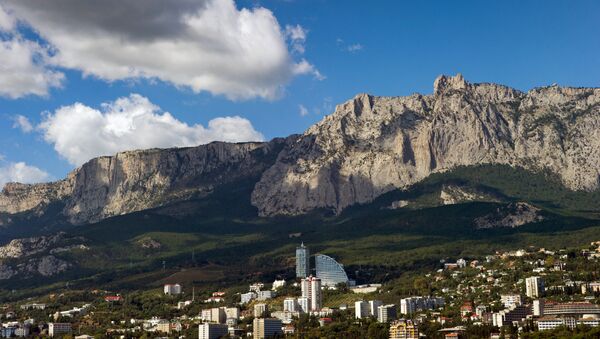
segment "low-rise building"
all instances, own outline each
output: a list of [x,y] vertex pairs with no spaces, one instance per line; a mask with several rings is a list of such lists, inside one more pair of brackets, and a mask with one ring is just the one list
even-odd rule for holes
[[410,320],[401,319],[393,322],[390,324],[389,337],[391,339],[420,339],[419,333],[418,326]]
[[163,290],[165,295],[177,295],[182,293],[182,286],[179,284],[165,284]]
[[52,337],[57,336],[59,336],[65,334],[70,334],[72,331],[72,327],[71,323],[58,323],[54,322],[56,323],[49,323],[48,326],[48,335]]

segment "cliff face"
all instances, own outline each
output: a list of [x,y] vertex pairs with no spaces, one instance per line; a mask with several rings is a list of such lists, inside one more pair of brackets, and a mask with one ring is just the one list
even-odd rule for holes
[[559,175],[566,186],[575,190],[596,190],[599,184],[600,147],[600,89],[548,87],[535,89],[525,93],[503,86],[492,84],[470,84],[458,75],[454,77],[439,77],[434,84],[434,94],[426,96],[417,94],[406,97],[375,97],[363,94],[337,107],[335,112],[312,127],[280,154],[276,163],[263,174],[252,195],[252,201],[261,215],[298,214],[317,208],[326,208],[338,213],[346,207],[356,203],[365,203],[388,191],[409,186],[436,172],[446,171],[460,165],[494,164],[508,164],[534,170],[548,170]]
[[52,183],[30,185],[16,184],[7,184],[0,195],[0,212],[11,214],[32,211],[44,214],[44,207],[53,202],[62,202],[65,206],[61,214],[74,224],[78,224],[98,221],[108,217],[160,206],[170,202],[184,200],[194,196],[202,196],[210,193],[216,186],[240,179],[258,176],[271,165],[285,143],[286,139],[277,139],[267,143],[244,143],[240,144],[216,143],[190,148],[135,151],[120,153],[114,156],[96,158],[70,173],[66,179]]
[[60,215],[75,224],[98,221],[108,217],[160,206],[172,202],[209,194],[219,185],[247,178],[260,178],[250,198],[262,216],[300,214],[318,208],[330,209],[336,213],[353,204],[369,202],[385,192],[408,187],[433,173],[446,171],[458,166],[486,164],[502,164],[522,167],[536,171],[546,170],[558,175],[566,186],[574,190],[596,190],[599,186],[600,154],[600,89],[547,87],[532,90],[527,93],[496,84],[470,84],[458,75],[454,77],[442,76],[435,80],[433,95],[416,94],[406,97],[378,97],[362,94],[336,108],[335,112],[307,130],[303,135],[274,140],[267,143],[247,143],[239,144],[217,143],[191,148],[124,152],[112,157],[96,158],[71,173],[66,179],[53,183],[33,185],[8,184],[0,195],[0,225],[6,225],[7,216],[22,212],[31,212],[41,216],[49,204],[62,207]]

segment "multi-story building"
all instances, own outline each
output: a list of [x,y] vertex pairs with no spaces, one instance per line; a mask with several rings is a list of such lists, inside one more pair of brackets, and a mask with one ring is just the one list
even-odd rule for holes
[[50,337],[59,336],[65,334],[70,334],[72,331],[72,327],[71,323],[49,323],[48,326],[48,333]]
[[273,318],[255,318],[253,322],[253,339],[264,339],[269,337],[273,337],[277,335],[281,335],[283,333],[282,328],[282,324],[281,320]]
[[401,319],[393,322],[390,324],[389,337],[391,339],[419,339],[419,333],[418,326],[410,320]]
[[543,315],[583,315],[587,314],[592,315],[600,315],[600,305],[594,304],[587,302],[577,302],[559,303],[555,303],[545,302],[543,306]]
[[421,310],[429,310],[434,309],[445,306],[445,301],[443,298],[435,297],[422,297],[418,296],[414,297],[405,298],[401,299],[400,304],[400,313],[406,315],[414,313]]
[[355,304],[355,317],[356,319],[360,319],[365,318],[369,316],[369,306],[368,302],[364,301],[356,301]]
[[377,318],[378,322],[383,323],[387,323],[391,321],[395,320],[397,315],[396,306],[392,304],[387,304],[389,305],[383,305],[378,307],[377,310]]
[[525,282],[526,286],[526,295],[531,298],[538,298],[544,295],[544,282],[542,278],[538,276],[532,276],[534,277],[530,277],[526,278]]
[[262,301],[266,301],[264,300],[270,299],[276,296],[276,294],[274,291],[270,290],[266,290],[262,291],[259,291],[257,294],[257,300]]
[[522,301],[521,300],[521,296],[518,294],[505,294],[507,295],[502,295],[501,294],[500,299],[505,308],[510,308],[514,306],[518,306],[521,305]]
[[182,288],[180,284],[165,284],[164,287],[164,294],[167,295],[177,295],[182,293]]
[[536,321],[539,330],[541,331],[554,329],[558,327],[565,326],[572,329],[576,327],[577,323],[576,319],[572,317],[545,316],[540,318]]
[[533,302],[533,315],[536,316],[543,316],[544,314],[545,303],[544,300],[539,299],[535,299]]
[[582,294],[588,294],[588,293],[592,294],[596,293],[600,293],[600,282],[591,282],[589,283],[585,283],[581,285],[581,288]]
[[371,300],[368,302],[369,306],[369,315],[372,316],[377,317],[378,311],[378,307],[384,304],[379,300]]
[[310,274],[310,253],[308,248],[303,243],[298,247],[296,249],[296,278],[307,278]]
[[319,311],[322,307],[322,298],[321,283],[321,279],[310,276],[301,281],[301,285],[302,297],[307,298],[308,300],[308,307],[309,311]]
[[225,308],[225,312],[227,320],[228,319],[234,319],[238,320],[240,316],[240,310],[236,307],[227,307],[229,308]]
[[320,254],[315,256],[316,272],[316,276],[321,279],[324,286],[335,286],[341,283],[344,284],[349,284],[350,282],[346,273],[342,265],[332,258],[326,255]]
[[297,312],[299,311],[299,307],[297,299],[293,298],[286,298],[284,301],[284,312]]
[[247,292],[249,293],[245,293],[241,294],[241,304],[243,304],[247,303],[251,301],[257,297],[257,294],[254,292]]
[[254,307],[253,314],[255,318],[263,317],[264,314],[268,311],[268,307],[267,304],[261,303],[257,303],[259,304],[255,304]]
[[223,324],[204,323],[199,325],[198,330],[199,328],[199,339],[217,339],[227,335],[228,333],[228,326]]
[[297,299],[298,301],[298,305],[300,309],[300,311],[304,313],[308,313],[311,311],[310,308],[310,299],[307,297],[301,297]]

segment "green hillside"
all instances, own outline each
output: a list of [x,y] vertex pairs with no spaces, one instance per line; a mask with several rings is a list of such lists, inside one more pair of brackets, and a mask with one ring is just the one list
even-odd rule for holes
[[[258,280],[268,281],[278,276],[293,276],[294,247],[302,241],[309,245],[313,253],[320,252],[332,255],[345,265],[348,272],[360,282],[384,282],[408,274],[437,267],[440,259],[478,256],[496,251],[531,246],[578,246],[600,237],[600,224],[598,220],[598,192],[573,192],[564,188],[555,178],[501,166],[478,166],[435,175],[406,191],[394,191],[382,196],[372,203],[350,208],[337,217],[324,210],[297,217],[259,218],[250,203],[250,193],[257,178],[223,186],[206,198],[108,219],[95,224],[80,226],[68,231],[69,237],[83,237],[90,249],[60,253],[55,255],[74,264],[66,273],[50,279],[16,279],[1,281],[0,297],[18,298],[66,287],[67,281],[70,288],[107,288],[121,290],[155,287],[166,281],[185,281],[198,287],[235,286]],[[513,201],[527,201],[542,209],[543,221],[515,228],[475,229],[473,219],[493,212]],[[435,198],[442,187],[449,184],[486,193],[493,201],[477,201],[441,206]],[[411,208],[387,209],[392,202],[401,199],[416,201]],[[143,248],[143,242],[157,242],[160,248]]]

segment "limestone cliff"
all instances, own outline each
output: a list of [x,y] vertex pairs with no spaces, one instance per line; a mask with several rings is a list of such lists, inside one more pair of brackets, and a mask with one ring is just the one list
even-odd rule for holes
[[52,183],[28,185],[11,183],[6,185],[0,196],[0,213],[11,214],[26,212],[45,213],[45,207],[54,202],[61,202],[64,206],[61,215],[74,224],[93,222],[109,217],[160,206],[170,202],[184,200],[194,196],[203,196],[209,194],[218,185],[249,177],[257,177],[272,163],[284,144],[286,139],[276,139],[268,143],[246,143],[234,144],[217,142],[197,147],[161,150],[157,149],[125,152],[113,156],[95,158],[69,174],[66,179]]
[[252,201],[261,215],[298,214],[317,208],[332,209],[336,214],[354,203],[365,203],[390,190],[405,188],[423,179],[432,173],[446,171],[457,166],[483,164],[507,164],[533,170],[548,170],[559,175],[566,186],[575,190],[596,190],[599,184],[600,156],[600,89],[582,88],[566,88],[555,86],[534,89],[526,93],[497,84],[470,84],[459,75],[453,77],[442,76],[435,80],[433,95],[416,94],[406,97],[378,97],[362,94],[336,108],[335,112],[312,127],[280,154],[276,163],[263,174],[252,195]]

